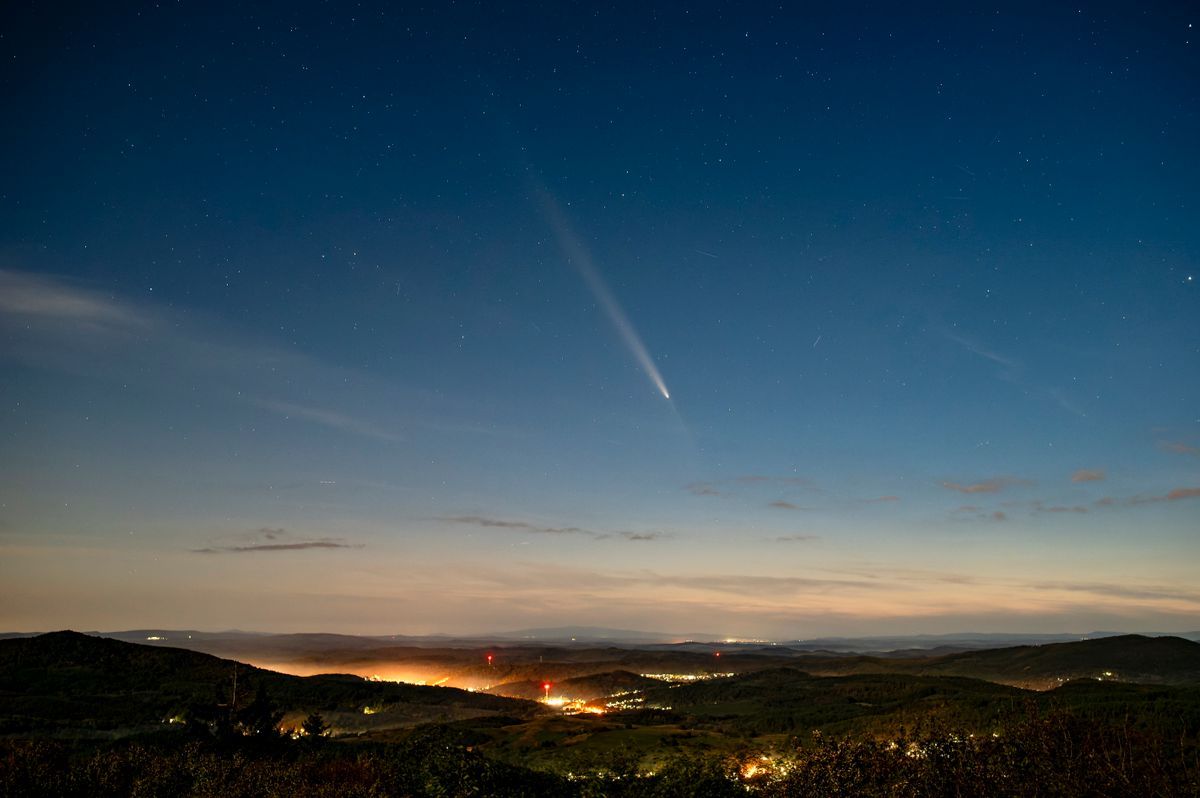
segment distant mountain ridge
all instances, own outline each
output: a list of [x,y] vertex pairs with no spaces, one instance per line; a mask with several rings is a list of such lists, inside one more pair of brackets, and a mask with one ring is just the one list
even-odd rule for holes
[[[1085,633],[1002,633],[966,632],[886,636],[826,637],[754,641],[713,633],[670,633],[589,626],[559,626],[521,629],[492,633],[407,635],[359,635],[325,632],[290,632],[284,633],[232,630],[216,631],[152,629],[83,632],[89,635],[155,645],[167,645],[210,651],[220,650],[237,651],[269,641],[272,649],[282,651],[373,649],[385,645],[477,646],[486,644],[529,643],[554,644],[603,643],[635,645],[754,646],[766,644],[807,652],[887,653],[909,651],[916,652],[940,649],[946,651],[1083,641],[1131,634],[1126,632],[1100,631]],[[1199,630],[1187,632],[1143,632],[1144,637],[1176,637],[1200,642]],[[38,636],[45,632],[0,632],[0,640]]]
[[467,638],[483,639],[552,642],[619,642],[642,643],[665,643],[691,641],[708,642],[721,640],[725,636],[708,633],[695,633],[685,634],[652,632],[588,626],[561,626],[516,630],[493,635],[472,635]]

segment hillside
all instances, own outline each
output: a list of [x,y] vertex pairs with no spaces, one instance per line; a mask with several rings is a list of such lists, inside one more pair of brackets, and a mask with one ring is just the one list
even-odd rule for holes
[[[645,677],[629,671],[619,670],[565,679],[551,684],[551,694],[565,699],[587,702],[611,696],[661,686],[661,681]],[[542,697],[545,683],[537,680],[523,680],[494,685],[487,691],[496,695],[535,700]]]
[[917,670],[923,674],[964,676],[1035,689],[1051,689],[1076,678],[1137,683],[1175,685],[1200,683],[1200,643],[1173,636],[1149,637],[1137,635],[1123,635],[1082,641],[973,651],[949,655],[922,664]]
[[951,652],[932,656],[927,652],[905,652],[906,656],[840,655],[825,652],[800,655],[789,664],[814,675],[829,676],[890,673],[923,676],[953,676],[984,680],[1028,689],[1049,690],[1073,680],[1082,679],[1163,685],[1200,684],[1200,643],[1173,636],[1116,635],[1087,640]]
[[765,733],[804,732],[815,729],[838,733],[867,731],[885,726],[896,727],[917,718],[938,719],[977,728],[1030,694],[1018,688],[967,678],[882,674],[818,677],[794,668],[778,668],[673,687],[662,687],[644,692],[646,707],[666,707],[674,714],[692,716],[729,731]]
[[290,676],[183,649],[146,646],[67,631],[0,641],[0,732],[57,731],[71,734],[108,736],[160,727],[165,719],[184,716],[192,707],[228,704],[233,696],[235,672],[238,702],[247,703],[261,688],[279,709],[296,713],[319,711],[333,719],[378,715],[374,725],[454,719],[498,713],[527,714],[536,707],[525,702],[460,690],[368,681],[356,676],[334,674],[306,677]]

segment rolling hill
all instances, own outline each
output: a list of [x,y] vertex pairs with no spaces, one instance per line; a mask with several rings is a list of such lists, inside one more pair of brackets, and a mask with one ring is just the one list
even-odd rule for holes
[[918,670],[922,674],[964,676],[1035,689],[1050,689],[1075,679],[1089,679],[1137,683],[1175,685],[1200,682],[1200,643],[1173,636],[1151,637],[1136,635],[1122,635],[1081,641],[983,650],[952,654],[923,664]]
[[191,707],[223,705],[232,702],[236,673],[237,701],[244,702],[262,689],[280,710],[296,713],[319,711],[334,719],[375,715],[374,726],[389,723],[396,726],[432,720],[447,720],[501,713],[527,715],[537,707],[527,702],[453,689],[367,681],[357,676],[334,674],[304,677],[286,675],[188,650],[141,645],[65,631],[0,641],[0,731],[8,733],[28,731],[57,732],[78,736],[111,736],[160,728],[166,719],[183,717]]

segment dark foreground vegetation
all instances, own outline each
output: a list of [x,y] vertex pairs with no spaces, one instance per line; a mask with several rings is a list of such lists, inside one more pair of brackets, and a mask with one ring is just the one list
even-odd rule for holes
[[1086,722],[1062,712],[1016,720],[999,736],[968,737],[945,729],[926,728],[891,739],[795,739],[788,751],[769,757],[745,753],[716,757],[676,756],[654,773],[639,772],[636,759],[618,751],[585,774],[540,772],[490,759],[447,727],[419,728],[399,743],[351,744],[323,739],[250,736],[220,739],[204,733],[167,733],[114,742],[29,740],[0,740],[0,796],[7,798],[118,796],[264,796],[447,796],[853,796],[1200,796],[1200,756],[1194,741],[1123,724]]

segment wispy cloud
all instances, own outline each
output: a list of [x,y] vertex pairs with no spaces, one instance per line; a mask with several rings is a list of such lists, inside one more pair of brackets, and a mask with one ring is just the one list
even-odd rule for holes
[[[450,399],[439,393],[384,380],[320,360],[269,338],[197,312],[185,312],[148,297],[115,296],[78,281],[33,273],[0,269],[0,356],[74,376],[169,389],[190,384],[198,388],[188,392],[187,401],[194,404],[202,393],[213,403],[243,402],[283,415],[351,434],[393,443],[407,440],[406,432],[512,437],[523,434],[499,424],[466,422],[467,414],[479,418],[481,405],[472,399]],[[404,431],[371,421],[359,408],[387,407],[387,417],[404,418]],[[306,386],[306,397],[297,401],[293,393],[296,385]],[[459,417],[444,415],[451,406]]]
[[[626,540],[636,542],[646,542],[664,539],[670,536],[663,533],[653,532],[641,532],[623,531],[613,534],[617,537],[620,537]],[[608,535],[603,535],[600,537],[605,537]]]
[[26,322],[81,328],[91,333],[109,331],[125,331],[150,327],[153,323],[151,317],[129,305],[98,292],[67,281],[39,275],[0,269],[0,317],[19,318]]
[[1108,583],[1032,582],[1023,586],[1038,590],[1078,592],[1089,593],[1107,597],[1147,600],[1178,600],[1190,602],[1200,602],[1200,592],[1174,589],[1161,586],[1123,585]]
[[192,549],[193,553],[209,554],[232,553],[272,552],[307,550],[312,549],[349,549],[362,548],[362,544],[351,544],[341,540],[333,539],[312,540],[280,543],[266,543],[235,546],[217,546]]
[[1068,398],[1063,390],[1059,388],[1051,388],[1048,392],[1049,396],[1063,409],[1081,418],[1087,418],[1087,413]]
[[735,477],[733,481],[744,484],[763,483],[770,483],[783,485],[804,486],[808,486],[812,484],[811,480],[803,477],[789,476],[769,476],[753,474]]
[[1097,507],[1138,506],[1166,502],[1173,502],[1196,498],[1200,498],[1200,487],[1184,487],[1173,489],[1163,494],[1151,495],[1142,494],[1122,499],[1111,496],[1105,496],[1092,503]]
[[973,483],[962,483],[945,481],[940,484],[944,488],[966,494],[986,494],[997,493],[1011,486],[1021,486],[1033,484],[1028,480],[1009,477],[996,477]]
[[1200,602],[1200,592],[1190,586],[1184,587],[1133,582],[1126,584],[1103,582],[1081,582],[1010,578],[984,578],[972,575],[900,568],[886,565],[879,565],[858,569],[844,569],[832,572],[902,582],[960,584],[984,587],[991,585],[1007,590],[1060,591],[1078,593],[1090,593],[1105,597],[1153,600],[1177,600],[1191,602]]
[[942,330],[942,334],[950,340],[956,343],[966,350],[978,356],[1005,367],[1010,373],[1022,368],[1020,362],[1013,358],[997,353],[975,341],[948,330]]
[[1088,508],[1080,505],[1067,506],[1057,505],[1048,506],[1040,502],[1034,502],[1033,507],[1036,512],[1051,513],[1075,513],[1082,514],[1088,512]]
[[971,517],[976,520],[988,522],[1000,522],[1007,521],[1009,517],[1005,511],[999,510],[988,510],[987,508],[976,505],[963,505],[954,509],[951,514],[951,518],[960,519],[967,517]]
[[1106,479],[1106,472],[1102,469],[1079,469],[1071,475],[1071,482],[1076,483],[1103,481]]
[[501,519],[475,515],[441,517],[439,520],[459,524],[489,528],[502,529],[548,535],[579,535],[593,538],[598,540],[618,538],[633,542],[645,542],[667,539],[672,536],[663,532],[621,530],[609,532],[596,531],[576,526],[545,526],[524,521]]
[[[785,510],[820,510],[829,509],[830,502],[844,509],[859,508],[866,504],[900,502],[902,497],[894,495],[883,495],[867,498],[844,496],[840,498],[814,483],[810,478],[799,476],[776,476],[759,473],[752,473],[719,479],[693,482],[682,486],[685,491],[697,496],[720,496],[741,498],[757,505],[760,501],[770,508]],[[810,502],[794,500],[796,496],[821,497],[818,501]]]
[[337,411],[280,401],[261,399],[254,399],[253,404],[289,418],[297,418],[341,431],[348,432],[386,442],[397,443],[405,440],[404,435]]
[[688,575],[677,575],[655,574],[652,578],[658,584],[740,595],[758,595],[766,593],[786,594],[792,592],[821,592],[854,589],[878,590],[884,587],[881,583],[867,580],[853,580],[831,579],[796,576],[741,575],[736,574]]
[[699,496],[712,496],[725,495],[730,492],[737,492],[726,490],[730,486],[771,486],[799,487],[814,491],[819,491],[808,478],[793,476],[774,476],[758,474],[747,474],[724,479],[692,482],[684,486],[684,490]]
[[815,541],[820,539],[819,536],[804,534],[796,534],[792,535],[776,536],[773,541],[780,543],[798,543]]
[[1030,378],[1023,363],[1016,358],[1000,353],[977,341],[950,330],[944,328],[939,331],[945,338],[955,343],[967,351],[1001,367],[997,377],[1006,382],[1026,388],[1026,394],[1050,400],[1063,410],[1081,418],[1087,418],[1086,411],[1074,403],[1064,390],[1058,387],[1048,387],[1044,384],[1038,385]]
[[543,526],[521,521],[517,521],[470,515],[442,517],[441,520],[459,524],[479,526],[486,528],[495,528],[516,530],[544,534],[560,535],[565,534],[579,534],[592,535],[597,534],[576,526],[562,527]]
[[226,554],[298,551],[317,549],[353,549],[362,548],[362,544],[353,544],[341,538],[324,537],[291,539],[290,533],[282,527],[261,527],[246,533],[232,536],[236,542],[218,543],[190,550],[194,553],[203,554]]
[[1200,447],[1193,446],[1180,441],[1167,441],[1163,440],[1158,442],[1158,448],[1164,451],[1176,454],[1200,456]]
[[[1191,584],[1100,579],[1079,574],[1078,581],[1056,582],[1053,575],[1037,573],[990,577],[980,574],[924,572],[868,563],[842,563],[838,570],[816,568],[749,574],[728,567],[675,573],[636,567],[607,569],[541,561],[480,564],[462,563],[456,570],[456,580],[449,583],[437,568],[416,569],[398,583],[388,575],[379,575],[386,588],[357,582],[348,593],[336,593],[338,601],[353,598],[366,615],[403,585],[405,598],[436,592],[439,598],[431,613],[454,609],[446,618],[469,614],[478,626],[495,628],[533,621],[532,626],[552,621],[693,630],[701,617],[707,632],[793,638],[797,617],[827,620],[820,634],[845,634],[852,622],[865,620],[914,634],[933,621],[948,629],[1038,620],[1046,628],[1060,623],[1067,613],[1101,612],[1106,619],[1082,622],[1097,628],[1120,624],[1119,619],[1150,617],[1142,626],[1157,626],[1161,617],[1186,625],[1200,607],[1200,596]],[[328,603],[331,596],[323,591],[317,600]],[[784,553],[782,542],[774,550]]]

